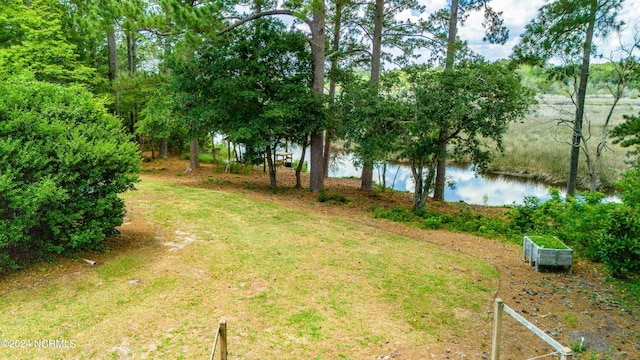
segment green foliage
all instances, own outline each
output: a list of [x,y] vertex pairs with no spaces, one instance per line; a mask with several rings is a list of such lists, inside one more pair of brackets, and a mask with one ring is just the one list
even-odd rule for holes
[[419,217],[416,213],[407,208],[400,206],[398,206],[390,209],[380,208],[373,209],[373,216],[376,218],[384,218],[392,221],[404,223],[409,223],[417,221]]
[[[308,173],[309,171],[307,162],[303,162],[302,166],[302,170],[300,170],[304,173]],[[291,167],[295,169],[299,166],[300,162],[300,160],[294,160]]]
[[[214,163],[213,155],[208,153],[201,153],[203,152],[199,153],[199,159],[201,163],[212,164]],[[184,160],[189,160],[190,158],[190,154],[188,153],[184,153],[179,157]]]
[[23,77],[0,82],[0,155],[0,268],[18,267],[23,260],[76,250],[102,249],[104,236],[121,224],[125,208],[118,194],[131,189],[137,180],[140,158],[135,145],[123,133],[119,122],[105,112],[104,108],[82,87],[62,87]]
[[351,201],[345,196],[341,194],[329,194],[324,191],[320,191],[318,194],[317,199],[318,202],[332,202],[336,203],[347,204]]
[[220,163],[214,166],[214,172],[220,173],[224,172],[228,172],[234,174],[250,174],[253,168],[253,165],[246,165],[233,161],[229,163]]
[[545,234],[558,236],[562,241],[577,251],[583,256],[592,260],[602,262],[614,276],[623,277],[633,273],[640,273],[640,219],[636,210],[628,204],[602,203],[603,195],[596,193],[583,193],[578,198],[561,199],[558,190],[553,190],[551,199],[543,203],[538,200],[528,199],[523,206],[514,207],[511,212],[513,229],[523,234]]
[[[412,93],[410,97],[414,103],[407,112],[411,116],[403,124],[403,133],[402,144],[399,148],[401,157],[410,160],[416,186],[416,208],[422,207],[430,186],[429,180],[423,179],[423,168],[428,167],[433,168],[435,158],[453,158],[470,161],[482,169],[486,167],[496,148],[502,152],[502,135],[506,132],[509,122],[522,118],[534,100],[532,91],[522,86],[520,77],[507,67],[500,63],[469,62],[461,65],[450,71],[436,70],[420,67],[409,69],[411,75]],[[452,154],[443,154],[448,150]]]
[[433,217],[425,218],[421,227],[421,228],[426,229],[431,229],[435,230],[440,228],[442,224],[442,222],[441,218],[436,216],[437,217]]
[[589,22],[593,25],[593,31],[596,36],[605,36],[621,25],[617,18],[617,11],[621,8],[622,0],[600,0],[594,1],[572,0],[555,0],[549,2],[540,8],[538,15],[526,27],[521,42],[515,47],[514,52],[515,57],[526,64],[542,65],[555,56],[564,57],[581,58],[585,42],[592,43],[588,40]]
[[640,274],[640,217],[637,211],[626,206],[617,206],[610,214],[611,218],[605,232],[602,233],[596,244],[598,249],[598,257],[605,265],[611,274],[617,277],[625,277],[632,273]]
[[606,229],[610,221],[610,211],[618,205],[602,202],[604,195],[600,193],[582,193],[575,197],[564,200],[557,189],[550,190],[551,198],[544,202],[531,198],[527,198],[524,205],[514,207],[510,213],[514,229],[522,234],[555,235],[563,242],[590,259],[598,260],[598,247],[596,241]]
[[508,222],[502,219],[494,219],[468,208],[465,208],[460,210],[458,214],[453,219],[451,223],[447,224],[446,228],[454,230],[472,233],[487,237],[504,238],[512,234],[512,231],[509,226]]
[[341,126],[337,132],[346,142],[346,147],[352,147],[353,152],[362,163],[372,163],[386,161],[396,149],[402,129],[401,122],[409,111],[408,104],[400,99],[394,88],[399,85],[397,79],[391,74],[385,74],[377,84],[372,84],[368,81],[354,76],[345,78],[342,91],[335,107],[336,113],[341,120]]
[[346,140],[345,146],[351,149],[361,164],[370,164],[387,161],[397,149],[403,129],[401,123],[410,113],[409,104],[401,99],[395,91],[395,87],[399,85],[398,80],[391,74],[385,74],[378,83],[374,84],[354,76],[345,78],[342,91],[334,107],[335,112],[341,123],[336,132],[338,136]]
[[531,235],[527,237],[536,244],[543,248],[552,249],[567,249],[568,247],[555,236],[545,235]]
[[617,187],[620,191],[620,195],[625,205],[635,209],[640,209],[640,160],[639,158],[637,164],[632,168],[622,173],[621,178],[616,184]]
[[[562,199],[558,190],[551,189],[551,199],[544,202],[532,197],[526,198],[524,204],[512,208],[508,213],[508,218],[486,216],[469,208],[461,208],[456,215],[441,214],[435,211],[423,209],[413,210],[400,206],[388,209],[380,208],[373,209],[373,216],[409,224],[426,229],[436,229],[440,228],[471,233],[487,237],[509,239],[520,242],[523,235],[548,237],[555,237],[575,250],[582,257],[603,263],[614,277],[627,277],[633,274],[640,274],[640,216],[637,210],[637,203],[628,202],[635,197],[623,195],[624,204],[602,202],[604,195],[599,193],[584,193],[574,198]],[[640,177],[634,172],[635,176],[628,175],[625,186],[631,193],[638,190],[637,182]],[[558,248],[558,245],[548,244],[544,246]]]
[[611,132],[611,137],[614,138],[614,144],[619,144],[623,147],[630,147],[631,149],[627,155],[636,156],[640,155],[640,114],[638,115],[622,115],[625,121],[614,128]]
[[374,209],[374,217],[384,218],[393,221],[411,224],[424,229],[435,229],[444,228],[449,230],[467,232],[489,237],[493,237],[504,238],[511,234],[508,221],[500,219],[493,219],[485,216],[468,208],[461,209],[456,215],[442,214],[435,211],[429,211],[424,208],[418,209],[407,208],[400,206],[389,209]]
[[105,81],[98,76],[94,68],[87,66],[79,61],[76,46],[67,39],[63,24],[66,15],[64,7],[56,0],[38,0],[28,1],[11,0],[0,3],[0,74],[16,75],[26,71],[33,73],[38,80],[62,84],[79,83],[96,87]]
[[572,342],[570,346],[571,350],[576,354],[580,354],[584,352],[586,348],[585,347],[583,343],[584,342]]
[[[231,137],[235,142],[244,144],[250,153],[269,155],[277,150],[279,144],[286,140],[299,143],[304,142],[310,133],[322,127],[324,120],[323,98],[315,95],[310,88],[312,59],[304,35],[298,32],[287,31],[283,23],[273,20],[262,19],[252,22],[249,26],[239,27],[228,33],[228,37],[218,37],[199,48],[194,57],[173,64],[174,76],[173,82],[177,92],[178,102],[192,132],[196,134],[206,131],[217,130]],[[272,187],[275,187],[275,167],[269,165],[272,178]]]

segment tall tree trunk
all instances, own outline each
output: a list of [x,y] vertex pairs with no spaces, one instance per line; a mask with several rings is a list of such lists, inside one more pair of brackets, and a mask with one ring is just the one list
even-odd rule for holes
[[455,57],[456,48],[457,28],[458,11],[459,5],[459,0],[451,0],[451,9],[448,30],[447,51],[445,63],[445,70],[449,71],[453,70]]
[[[446,180],[447,139],[446,128],[441,128],[439,136],[439,151],[437,152],[436,165],[436,171],[434,192],[433,199],[439,201],[444,201],[444,192]],[[445,71],[453,71],[456,49],[457,26],[458,12],[458,0],[451,0],[451,7],[448,34],[446,59],[445,62]]]
[[198,169],[200,167],[199,152],[198,140],[199,139],[195,138],[191,140],[190,147],[190,166],[192,170]]
[[437,201],[444,201],[444,193],[446,181],[446,168],[447,150],[446,133],[446,129],[441,129],[439,136],[439,143],[440,145],[436,157],[436,170],[434,192],[433,199]]
[[361,174],[361,190],[366,191],[372,191],[373,187],[373,162],[367,161],[363,162],[363,166]]
[[[324,0],[314,2],[315,8],[313,14],[313,18],[310,23],[311,33],[311,37],[310,41],[313,58],[313,78],[312,87],[315,93],[319,95],[324,95],[324,74],[325,52],[325,4]],[[315,129],[311,135],[310,174],[310,191],[317,192],[323,190],[324,186],[323,150],[324,146],[323,135],[323,129]]]
[[433,162],[430,162],[428,172],[425,180],[423,185],[424,189],[423,191],[424,195],[422,199],[421,208],[425,206],[429,191],[430,191],[431,187],[431,186],[434,182],[434,180],[436,172],[436,163],[432,161]]
[[[169,70],[166,64],[167,64],[169,57],[171,53],[171,44],[169,36],[165,36],[163,40],[164,59],[161,63],[160,71],[164,74],[168,76]],[[164,159],[167,159],[168,141],[168,137],[164,137],[161,139],[160,152],[159,156]]]
[[[127,49],[128,69],[131,75],[135,74],[136,68],[136,46],[135,37],[136,36],[127,31],[126,39],[127,45]],[[134,101],[132,109],[129,115],[129,130],[132,134],[135,133],[135,124],[138,122],[137,104],[134,97]]]
[[[382,32],[384,20],[384,0],[375,0],[374,31],[372,45],[371,67],[370,78],[370,83],[374,86],[378,83],[381,71],[381,52]],[[365,160],[363,163],[363,167],[361,175],[361,190],[368,191],[373,191],[373,161]]]
[[416,166],[415,162],[411,161],[411,169],[415,183],[414,194],[414,210],[417,210],[421,208],[420,204],[422,203],[422,198],[428,195],[423,193],[423,166],[421,163]]
[[573,126],[571,155],[569,172],[567,186],[567,196],[574,196],[577,186],[578,169],[580,149],[583,135],[582,131],[587,84],[589,75],[590,57],[596,19],[597,7],[597,0],[591,0],[590,16],[583,46],[583,53],[581,70],[578,90],[577,95],[576,114]]
[[[343,0],[337,0],[335,5],[336,7],[333,23],[334,26],[333,31],[333,36],[331,45],[332,51],[331,50],[332,56],[330,60],[329,99],[330,103],[335,102],[336,88],[336,76],[339,69],[339,55],[338,57],[340,42],[340,37],[342,21],[342,12],[345,1]],[[324,159],[323,167],[325,179],[329,177],[331,150],[332,131],[331,126],[325,130]]]
[[384,20],[384,0],[376,0],[375,3],[374,34],[373,35],[371,64],[370,81],[371,84],[377,84],[379,80],[381,71],[381,52],[382,32]]
[[160,147],[159,154],[160,158],[165,159],[167,159],[168,145],[168,139],[166,138],[162,138],[160,142]]
[[329,128],[325,130],[324,146],[323,159],[323,168],[324,172],[323,175],[325,179],[329,177],[330,164],[331,150],[331,146],[332,132]]
[[[117,44],[116,39],[115,30],[111,29],[111,30],[107,32],[108,57],[109,73],[109,79],[113,87],[114,80],[118,78],[117,62]],[[114,89],[114,99],[115,113],[116,117],[120,118],[120,101],[119,91]]]
[[117,46],[115,32],[116,31],[112,30],[107,33],[108,56],[109,74],[109,80],[112,81],[117,78]]
[[270,183],[270,187],[273,192],[276,192],[277,188],[276,177],[276,169],[273,157],[276,153],[271,151],[271,145],[267,145],[266,148],[266,156],[269,172]]
[[304,161],[306,154],[306,149],[308,145],[308,141],[305,141],[302,147],[301,157],[295,170],[296,181],[295,188],[301,188],[301,173],[304,166]]
[[151,158],[153,161],[155,158],[155,140],[152,134],[150,141],[152,155]]
[[[313,11],[311,20],[304,20],[309,26],[311,34],[309,41],[313,58],[313,71],[312,90],[319,96],[324,96],[324,65],[326,56],[325,51],[325,41],[326,9],[325,0],[313,0],[312,5]],[[324,129],[317,128],[311,133],[310,142],[311,151],[310,158],[310,190],[313,192],[318,192],[324,189],[324,158],[323,154],[324,146]],[[277,15],[286,15],[298,17],[295,13],[289,10],[274,10],[256,14],[240,20],[231,25],[224,28],[217,33],[222,34],[249,21],[266,16]]]
[[127,44],[127,52],[128,68],[129,72],[133,75],[135,73],[136,69],[136,48],[135,35],[130,33],[131,32],[127,32],[126,38]]

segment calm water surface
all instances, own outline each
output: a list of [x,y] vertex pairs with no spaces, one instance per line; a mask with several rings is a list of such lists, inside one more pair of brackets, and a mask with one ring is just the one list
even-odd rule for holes
[[[447,182],[452,185],[445,187],[445,200],[451,202],[461,201],[470,204],[498,206],[503,205],[522,204],[525,197],[534,196],[543,200],[549,198],[549,185],[522,179],[517,179],[501,176],[494,176],[486,177],[475,173],[472,166],[457,166],[449,165],[446,172]],[[409,165],[388,164],[385,178],[387,187],[392,187],[396,190],[413,192],[416,188]],[[353,158],[349,155],[343,155],[334,162],[329,174],[330,177],[359,177],[361,170],[353,165]],[[374,173],[374,179],[377,183],[382,184],[382,168],[375,168]]]
[[[504,205],[522,204],[525,197],[534,196],[543,200],[549,199],[549,185],[524,179],[518,179],[502,176],[483,176],[475,173],[472,166],[457,166],[449,165],[446,172],[447,182],[452,185],[445,188],[445,200],[451,202],[462,201],[469,204],[497,206]],[[415,189],[415,185],[409,165],[388,164],[385,177],[387,186],[399,191],[408,191],[412,193]],[[328,176],[337,178],[346,177],[352,177],[359,178],[361,174],[361,169],[354,166],[354,158],[349,154],[335,154]],[[375,168],[374,173],[374,182],[382,184],[382,168]],[[300,157],[300,149],[293,149],[295,159]],[[309,164],[309,150],[304,158]],[[561,195],[566,193],[561,189]]]

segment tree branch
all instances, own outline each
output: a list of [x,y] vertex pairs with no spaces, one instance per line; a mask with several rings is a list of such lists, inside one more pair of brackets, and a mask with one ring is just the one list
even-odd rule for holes
[[257,13],[245,18],[241,19],[230,25],[220,30],[217,34],[221,35],[242,25],[246,23],[266,16],[285,15],[295,17],[301,20],[311,27],[311,21],[305,17],[300,16],[295,14],[292,10],[277,9],[273,10]]

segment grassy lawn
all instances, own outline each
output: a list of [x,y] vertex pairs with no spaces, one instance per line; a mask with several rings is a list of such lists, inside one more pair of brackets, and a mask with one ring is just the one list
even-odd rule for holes
[[[76,347],[69,349],[0,349],[0,358],[25,359],[75,358],[86,359],[148,358],[186,359],[208,358],[218,319],[227,318],[230,358],[237,359],[372,359],[396,350],[409,354],[420,354],[442,339],[450,339],[461,333],[491,331],[491,318],[486,313],[498,284],[497,272],[486,262],[457,253],[447,252],[427,243],[379,231],[329,215],[320,216],[283,207],[237,194],[177,186],[159,181],[143,180],[136,191],[126,195],[130,218],[150,222],[156,243],[113,256],[94,267],[82,267],[82,272],[6,293],[0,304],[0,339],[42,339],[73,340]],[[123,237],[131,230],[123,225]]]

